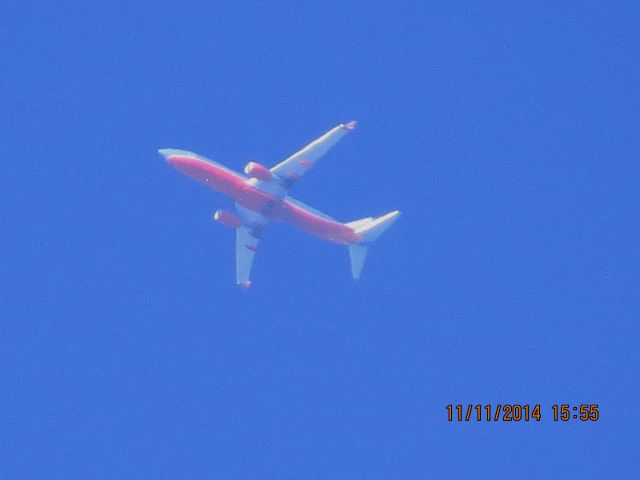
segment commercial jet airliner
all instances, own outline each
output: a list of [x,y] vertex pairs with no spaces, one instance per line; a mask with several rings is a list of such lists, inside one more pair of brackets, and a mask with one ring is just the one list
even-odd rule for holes
[[286,221],[303,230],[328,241],[349,246],[352,275],[354,279],[359,279],[366,258],[368,246],[394,223],[401,213],[397,210],[378,217],[369,217],[346,223],[342,223],[288,195],[291,188],[316,162],[323,155],[347,133],[355,129],[356,123],[352,121],[346,124],[340,124],[282,162],[270,169],[254,162],[249,162],[244,169],[246,177],[199,155],[189,151],[174,149],[160,149],[159,153],[177,170],[217,191],[230,197],[235,201],[236,214],[219,208],[215,213],[213,219],[236,230],[236,284],[246,288],[251,286],[250,275],[254,257],[263,231],[270,221]]

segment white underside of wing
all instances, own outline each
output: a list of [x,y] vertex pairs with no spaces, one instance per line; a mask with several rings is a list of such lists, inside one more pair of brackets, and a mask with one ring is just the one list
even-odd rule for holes
[[237,284],[240,285],[249,286],[251,271],[254,258],[258,246],[259,240],[252,235],[253,227],[243,226],[236,229],[236,276]]
[[254,212],[236,204],[236,208],[239,216],[245,224],[236,229],[236,278],[237,284],[247,287],[250,286],[250,279],[253,262],[259,243],[261,233],[268,223],[267,219],[258,213]]
[[258,226],[263,228],[267,226],[269,222],[267,218],[259,213],[253,211],[248,209],[237,203],[234,203],[239,217],[242,219],[243,223],[249,226]]
[[271,172],[278,177],[294,181],[303,176],[315,163],[318,159],[322,156],[346,134],[355,128],[355,122],[351,122],[347,124],[341,124],[335,127],[294,154],[282,162],[271,168]]

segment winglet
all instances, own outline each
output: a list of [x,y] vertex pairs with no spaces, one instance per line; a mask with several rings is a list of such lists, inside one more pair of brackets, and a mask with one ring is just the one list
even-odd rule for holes
[[357,122],[354,120],[351,121],[344,125],[344,128],[348,130],[355,130],[355,129],[357,126]]

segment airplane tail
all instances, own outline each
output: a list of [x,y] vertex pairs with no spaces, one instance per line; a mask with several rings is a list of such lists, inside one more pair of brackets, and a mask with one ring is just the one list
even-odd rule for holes
[[359,279],[365,262],[369,245],[374,241],[395,222],[400,215],[400,211],[397,210],[376,218],[370,217],[347,223],[346,225],[354,229],[356,233],[365,239],[361,243],[349,245],[349,249],[351,264],[352,275],[355,280]]

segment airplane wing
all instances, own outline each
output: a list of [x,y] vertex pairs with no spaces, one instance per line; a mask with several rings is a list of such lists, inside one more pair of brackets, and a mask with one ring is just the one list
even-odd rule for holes
[[319,158],[323,155],[345,135],[356,127],[356,122],[352,121],[346,124],[341,124],[332,129],[291,156],[282,162],[270,169],[271,173],[281,179],[285,187],[289,188],[311,168]]
[[243,222],[242,226],[236,228],[236,270],[237,284],[246,288],[251,286],[250,276],[253,262],[263,229],[267,226],[268,220],[263,216],[236,204],[237,211]]
[[237,284],[246,287],[250,287],[250,275],[254,257],[256,252],[259,240],[254,234],[252,227],[246,226],[242,226],[236,229],[236,268]]

